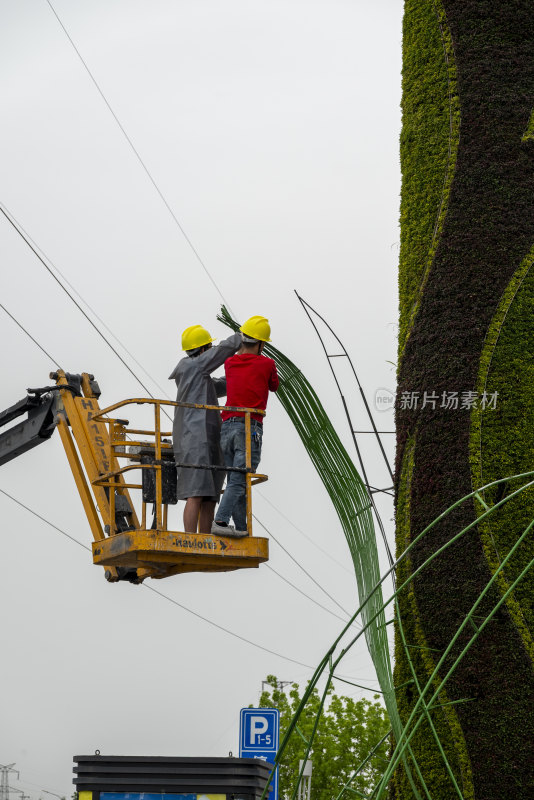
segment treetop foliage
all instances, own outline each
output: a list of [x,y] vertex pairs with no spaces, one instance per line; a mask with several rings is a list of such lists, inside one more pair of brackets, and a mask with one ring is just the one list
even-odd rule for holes
[[[319,720],[310,758],[312,762],[311,800],[334,800],[357,769],[389,729],[384,707],[379,701],[379,695],[374,696],[374,702],[365,699],[355,700],[349,697],[337,695],[330,689],[327,702]],[[288,800],[292,796],[299,773],[299,761],[304,758],[309,737],[312,732],[320,704],[320,694],[314,689],[299,719],[297,729],[292,734],[283,756],[280,768],[279,790],[281,799]],[[276,676],[268,675],[265,682],[270,687],[262,692],[258,707],[277,708],[280,712],[280,743],[301,701],[301,694],[298,684],[294,682],[285,692]],[[387,765],[387,739],[369,760],[352,782],[350,787],[361,792],[369,791],[379,780]]]

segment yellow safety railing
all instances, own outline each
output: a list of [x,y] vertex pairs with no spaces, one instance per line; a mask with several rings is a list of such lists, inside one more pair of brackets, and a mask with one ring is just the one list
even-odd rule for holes
[[[172,444],[162,440],[172,436],[172,431],[161,430],[161,420],[162,406],[188,408],[209,411],[222,411],[239,412],[244,415],[245,427],[246,463],[245,470],[247,530],[252,536],[252,486],[267,480],[268,476],[252,472],[251,447],[251,414],[265,416],[263,410],[241,407],[195,404],[155,399],[135,398],[118,402],[92,415],[91,419],[109,426],[109,451],[110,462],[114,459],[132,458],[132,453],[126,451],[126,447],[146,447],[154,449],[154,461],[149,464],[129,464],[102,475],[98,479],[93,481],[93,485],[109,488],[109,534],[113,536],[116,532],[115,513],[115,490],[130,489],[144,489],[142,484],[119,482],[115,479],[132,470],[155,470],[155,511],[153,527],[158,531],[167,531],[168,504],[163,502],[163,454],[173,450]],[[154,406],[154,426],[151,430],[128,428],[130,421],[109,415],[113,412],[130,405]],[[221,469],[225,471],[244,471],[238,468],[188,463],[176,464],[176,468],[213,469]],[[140,530],[146,530],[146,502],[142,500],[142,516]],[[127,439],[130,435],[154,437],[152,441]]]

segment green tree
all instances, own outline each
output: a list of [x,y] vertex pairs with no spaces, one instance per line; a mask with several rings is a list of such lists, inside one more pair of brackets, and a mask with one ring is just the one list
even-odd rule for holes
[[[384,707],[379,703],[339,696],[330,691],[329,696],[318,725],[312,748],[313,773],[311,783],[311,800],[334,800],[344,785],[389,729]],[[308,739],[312,731],[320,704],[320,695],[314,690],[298,722],[298,731],[293,732],[283,756],[280,768],[279,789],[281,798],[286,799],[291,797],[299,772],[299,760],[304,758],[306,747],[304,739]],[[301,700],[298,684],[292,684],[288,693],[284,692],[275,676],[268,675],[266,681],[269,687],[261,696],[259,706],[280,709],[280,742],[284,735]],[[371,758],[358,776],[352,782],[351,787],[362,793],[370,790],[381,777],[387,765],[387,739]],[[374,701],[378,700],[380,695],[374,695]]]

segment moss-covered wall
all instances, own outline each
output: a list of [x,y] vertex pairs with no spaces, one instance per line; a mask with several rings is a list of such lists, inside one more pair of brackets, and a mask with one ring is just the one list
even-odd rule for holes
[[[534,115],[534,9],[531,0],[405,0],[403,100],[400,297],[399,392],[419,393],[417,408],[397,408],[397,552],[441,512],[482,483],[534,468]],[[534,797],[534,635],[534,575],[530,572],[461,662],[447,684],[447,701],[470,700],[432,713],[435,726],[463,796],[484,800]],[[422,684],[504,556],[534,513],[534,494],[525,494],[487,525],[480,525],[425,569],[399,603],[418,678]],[[427,722],[413,747],[434,800],[457,797]],[[401,579],[477,515],[475,507],[466,503],[431,531],[398,573]],[[480,612],[492,606],[534,554],[534,535],[516,554]],[[462,392],[498,393],[496,409],[461,407]],[[397,628],[395,680],[398,687],[409,679],[410,671]],[[399,710],[405,720],[416,699],[412,683],[398,691]],[[402,769],[397,772],[391,794],[399,800],[414,796]],[[442,406],[443,393],[455,392],[461,397],[458,409]],[[462,637],[443,668],[444,673],[467,639]],[[436,394],[438,402],[422,407],[423,392]],[[487,491],[486,503],[497,499]]]
[[[404,799],[413,796],[412,782],[423,797],[425,796],[425,787],[432,797],[446,797],[451,788],[451,781],[437,743],[438,738],[444,749],[457,782],[462,788],[465,800],[472,800],[474,796],[470,764],[455,707],[450,702],[447,691],[442,691],[438,699],[443,706],[443,712],[432,712],[433,730],[428,722],[423,723],[415,735],[411,747],[417,758],[417,766],[411,765],[411,783],[404,769],[397,770],[393,780],[392,795]],[[402,629],[397,615],[395,627],[395,646],[397,654],[403,654],[395,663],[395,685],[402,688],[397,694],[401,716],[405,723],[416,700],[425,677],[431,674],[435,667],[435,655],[430,648],[421,625],[421,618],[413,585],[408,585],[408,591],[399,595],[399,608],[402,621]],[[410,522],[410,500],[414,463],[415,437],[406,443],[399,481],[398,507],[403,510],[397,516],[397,559],[411,543]],[[413,569],[412,559],[406,558],[399,565],[397,572],[397,585],[402,585],[409,577]],[[417,772],[418,767],[423,777],[424,786]],[[439,679],[432,684],[437,688]],[[414,683],[419,678],[420,686]]]
[[400,324],[399,347],[402,352],[419,304],[421,292],[430,269],[446,214],[458,147],[460,114],[456,85],[456,70],[451,37],[440,0],[406,0],[403,37],[404,58],[402,107],[403,123],[401,138],[402,171],[400,268],[399,272]]

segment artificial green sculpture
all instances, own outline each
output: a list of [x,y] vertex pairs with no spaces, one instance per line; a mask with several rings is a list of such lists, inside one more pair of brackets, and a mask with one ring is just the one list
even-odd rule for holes
[[[462,497],[486,483],[534,468],[534,9],[531,0],[405,0],[404,35],[400,296],[400,324],[397,419],[396,510],[398,556],[436,516]],[[534,557],[534,535],[529,535],[499,573],[479,610],[481,615],[506,595],[505,601],[454,670],[432,714],[434,732],[424,720],[410,744],[427,786],[414,779],[421,797],[444,800],[459,796],[481,800],[534,797],[534,570],[529,570],[509,595],[506,591]],[[529,488],[472,529],[425,568],[398,600],[414,670],[423,686],[467,614],[534,515],[534,495]],[[479,501],[467,501],[431,529],[398,568],[399,583],[450,538],[518,486],[512,482],[485,491]],[[397,634],[395,680],[400,717],[405,723],[418,697],[404,645]],[[414,797],[413,782],[400,766],[390,786],[390,797],[401,800]],[[464,631],[439,670],[440,677],[456,659],[468,634]]]

